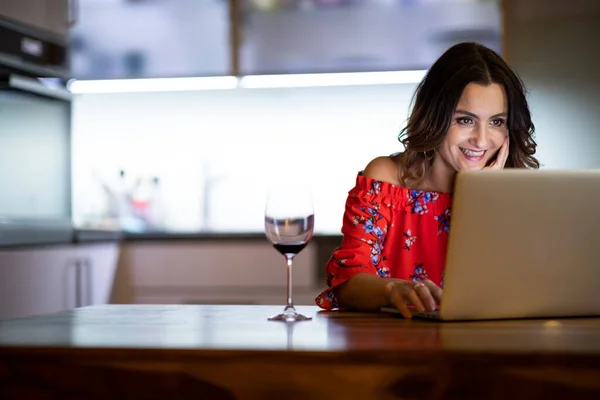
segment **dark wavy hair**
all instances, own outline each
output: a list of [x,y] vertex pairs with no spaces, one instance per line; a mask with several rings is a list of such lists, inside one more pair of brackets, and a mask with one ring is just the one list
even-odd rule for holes
[[431,154],[442,142],[450,126],[452,117],[464,88],[470,83],[486,85],[496,83],[503,86],[507,96],[508,110],[507,126],[510,138],[509,154],[505,166],[507,168],[539,168],[539,162],[534,156],[537,145],[534,139],[534,125],[532,121],[523,83],[507,64],[502,57],[492,50],[480,44],[468,42],[454,45],[450,48],[434,63],[418,86],[412,101],[412,109],[405,128],[400,133],[399,140],[405,147],[404,152],[398,154],[395,158],[401,170],[401,180],[404,185],[407,181],[420,182],[425,178],[432,158]]

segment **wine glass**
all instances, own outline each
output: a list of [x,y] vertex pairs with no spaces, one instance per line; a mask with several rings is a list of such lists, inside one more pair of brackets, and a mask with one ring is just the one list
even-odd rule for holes
[[304,189],[299,185],[278,184],[271,187],[268,194],[265,210],[265,233],[268,240],[272,243],[273,247],[285,257],[287,266],[287,305],[282,313],[269,318],[269,320],[290,322],[295,321],[310,320],[310,317],[298,313],[293,305],[292,292],[292,267],[294,258],[309,242],[312,237],[314,228],[314,212],[312,198],[308,190]]

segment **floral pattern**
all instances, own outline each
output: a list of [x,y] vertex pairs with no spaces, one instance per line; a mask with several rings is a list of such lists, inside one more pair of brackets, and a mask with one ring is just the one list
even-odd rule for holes
[[411,247],[414,243],[416,240],[416,236],[413,235],[410,228],[409,230],[408,228],[407,232],[404,233],[405,238],[404,241],[403,249],[410,251]]
[[337,287],[359,273],[367,273],[383,278],[396,278],[416,281],[428,278],[437,284],[442,284],[443,269],[448,236],[443,232],[449,232],[451,212],[451,194],[412,190],[385,182],[377,181],[359,174],[355,186],[348,195],[342,229],[343,237],[341,245],[335,250],[326,265],[326,278],[327,288],[315,300],[317,305],[325,309],[340,308],[336,295]]
[[379,181],[375,181],[373,182],[372,182],[371,186],[368,191],[369,194],[374,194],[379,195],[381,192],[381,183],[383,183]]
[[439,193],[434,192],[411,190],[407,190],[408,202],[411,207],[411,212],[422,215],[428,213],[429,209],[429,205],[433,204],[437,201],[439,197]]
[[418,281],[423,280],[428,278],[425,270],[422,263],[418,263],[416,264],[412,274],[410,275],[410,279],[413,281]]
[[451,211],[450,207],[447,207],[443,214],[434,217],[437,222],[438,220],[438,235],[442,233],[442,232],[449,233],[450,223],[450,217]]
[[385,267],[382,267],[377,269],[377,275],[380,277],[384,278],[388,278],[390,277],[390,273],[389,268]]

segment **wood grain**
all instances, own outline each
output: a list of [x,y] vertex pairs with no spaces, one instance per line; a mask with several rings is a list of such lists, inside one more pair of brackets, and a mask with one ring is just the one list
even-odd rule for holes
[[577,319],[440,323],[428,321],[402,320],[398,315],[327,312],[319,312],[315,307],[301,307],[302,311],[315,317],[313,321],[294,324],[266,321],[267,317],[282,310],[279,306],[129,306],[112,305],[90,307],[44,316],[0,322],[0,398],[129,398],[158,399],[166,396],[220,399],[283,398],[288,399],[341,398],[412,399],[422,398],[501,399],[575,396],[579,399],[600,398],[600,319]]

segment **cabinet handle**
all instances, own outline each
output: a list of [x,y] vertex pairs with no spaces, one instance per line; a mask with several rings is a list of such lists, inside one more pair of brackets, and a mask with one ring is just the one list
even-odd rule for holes
[[77,23],[79,15],[79,5],[78,0],[68,0],[68,16],[67,25],[70,29],[72,27]]
[[93,285],[92,284],[92,265],[91,260],[87,257],[80,257],[73,262],[75,269],[75,308],[86,306],[92,304]]
[[82,297],[81,278],[82,274],[81,265],[81,259],[77,259],[74,263],[75,267],[75,308],[81,307],[82,305]]
[[[85,297],[85,303],[81,306],[87,306],[92,304],[93,295],[92,274],[92,263],[89,257],[83,257],[81,260],[83,283],[85,291],[84,295]],[[82,303],[83,303],[83,295],[82,297]]]
[[[70,309],[71,307],[71,301],[70,294],[73,293],[75,297],[74,302],[74,307],[79,307],[80,299],[79,286],[78,282],[79,278],[79,269],[80,269],[78,265],[79,261],[78,259],[69,259],[65,265],[64,276],[65,288],[67,289],[64,293],[64,307]],[[70,273],[73,272],[74,276],[74,280],[68,279],[71,277]],[[69,289],[72,288],[73,292]]]

